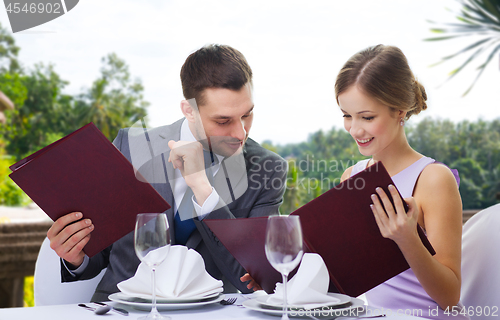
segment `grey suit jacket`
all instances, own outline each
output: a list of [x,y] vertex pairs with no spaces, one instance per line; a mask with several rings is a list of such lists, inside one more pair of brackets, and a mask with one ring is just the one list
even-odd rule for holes
[[[245,181],[231,179],[231,186],[236,194],[244,190],[241,196],[226,205],[222,202],[208,215],[203,219],[228,219],[266,216],[278,213],[278,209],[282,202],[286,185],[287,163],[278,155],[265,149],[249,138],[242,149],[247,173]],[[106,301],[111,293],[118,292],[117,283],[132,277],[135,273],[140,262],[135,253],[134,246],[133,231],[90,259],[88,265],[83,273],[76,277],[71,275],[63,265],[61,269],[62,281],[66,282],[94,278],[103,268],[107,269],[93,296],[91,301]],[[215,236],[202,220],[194,218],[196,229],[188,239],[186,246],[195,250],[203,257],[207,272],[215,278],[224,281],[224,292],[236,292],[236,288],[242,292],[250,292],[239,279],[246,272]],[[165,200],[173,207],[166,212],[171,229],[172,244],[175,244],[174,223],[174,199],[169,177],[173,177],[174,171],[172,164],[168,162],[170,150],[167,144],[169,140],[179,140],[181,124],[184,118],[170,125],[156,128],[148,132],[148,139],[156,150],[162,149],[162,154],[143,164],[152,167],[146,172],[154,172],[154,175],[164,175],[164,179],[154,179],[152,185]],[[121,129],[113,143],[124,155],[129,161],[136,162],[131,160],[128,129]],[[240,185],[247,185],[246,189],[237,187]]]

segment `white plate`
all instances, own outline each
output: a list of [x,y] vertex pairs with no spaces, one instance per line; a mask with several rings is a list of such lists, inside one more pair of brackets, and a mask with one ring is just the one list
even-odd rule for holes
[[[339,299],[339,302],[332,302],[318,303],[316,308],[329,307],[336,307],[348,304],[352,298],[349,296],[343,294],[333,293],[328,293],[328,295]],[[268,300],[269,296],[262,296],[255,299],[262,305],[274,308],[283,308],[283,303],[270,303],[266,300]],[[289,304],[287,308],[301,309],[306,308],[304,304],[299,305],[295,305]]]
[[[363,313],[365,309],[364,301],[360,299],[356,298],[351,298],[351,301],[349,305],[344,307],[336,308],[330,310],[324,309],[310,310],[306,310],[300,309],[290,310],[288,314],[291,317],[306,317],[309,319],[308,315],[312,315],[318,318],[330,318],[338,316],[351,316],[355,317],[359,314]],[[258,302],[256,298],[247,300],[242,303],[243,306],[251,310],[265,313],[270,315],[281,316],[282,314],[282,310],[274,309],[269,309],[263,306]]]
[[[157,302],[157,309],[162,310],[185,309],[194,308],[206,305],[217,303],[224,299],[225,295],[220,293],[217,297],[210,299],[206,300],[191,302],[162,303]],[[123,298],[122,293],[115,293],[108,296],[110,300],[121,304],[128,305],[140,310],[144,310],[149,311],[152,307],[152,302],[137,302],[121,299]]]
[[[212,291],[208,293],[198,295],[186,298],[187,297],[181,298],[183,297],[177,298],[157,298],[157,303],[165,303],[163,304],[172,303],[179,303],[198,302],[205,301],[205,300],[217,297],[223,292],[221,287],[220,290]],[[149,295],[140,295],[136,296],[132,295],[122,292],[118,292],[116,297],[122,300],[126,300],[132,302],[138,302],[142,303],[147,302],[151,302],[153,296]]]

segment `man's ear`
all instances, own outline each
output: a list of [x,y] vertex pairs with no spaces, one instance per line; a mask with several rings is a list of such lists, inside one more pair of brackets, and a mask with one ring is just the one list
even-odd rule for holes
[[194,123],[197,116],[198,110],[195,99],[190,99],[188,100],[182,100],[181,103],[181,111],[188,121]]

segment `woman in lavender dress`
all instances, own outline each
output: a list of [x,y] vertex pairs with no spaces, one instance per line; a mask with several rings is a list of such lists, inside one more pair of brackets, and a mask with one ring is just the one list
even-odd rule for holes
[[[336,98],[344,117],[344,126],[357,143],[360,153],[371,158],[360,162],[344,171],[342,181],[378,161],[382,162],[410,208],[406,215],[402,203],[396,195],[395,189],[390,187],[391,194],[386,194],[381,190],[373,190],[380,198],[373,194],[371,207],[382,236],[396,242],[410,265],[409,269],[366,293],[369,305],[387,312],[412,315],[434,319],[468,319],[460,304],[461,266],[462,205],[455,176],[449,168],[413,150],[407,141],[404,129],[405,120],[427,108],[425,89],[415,78],[403,53],[396,47],[380,45],[363,50],[351,57],[339,72],[335,86]],[[424,229],[436,253],[433,257],[423,245],[417,233],[417,223]],[[388,200],[394,196],[394,207]]]

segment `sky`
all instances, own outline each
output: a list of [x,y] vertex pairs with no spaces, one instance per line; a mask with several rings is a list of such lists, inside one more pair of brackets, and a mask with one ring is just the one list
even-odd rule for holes
[[[88,88],[99,75],[102,58],[113,51],[128,64],[132,76],[140,79],[145,87],[144,96],[149,103],[148,112],[149,123],[153,126],[168,124],[182,117],[179,102],[183,99],[179,75],[181,66],[189,54],[208,43],[229,44],[243,53],[253,70],[255,114],[250,137],[259,142],[270,140],[276,144],[304,142],[310,134],[317,131],[343,127],[343,118],[334,98],[334,84],[337,73],[350,56],[367,47],[379,44],[395,45],[403,50],[417,79],[425,86],[428,97],[428,109],[411,119],[409,123],[416,123],[426,117],[456,121],[481,119],[488,120],[500,117],[500,81],[499,58],[493,60],[467,97],[461,97],[476,76],[476,68],[486,59],[484,54],[451,80],[446,82],[449,72],[460,65],[468,56],[464,56],[434,67],[429,66],[472,43],[475,38],[432,42],[422,40],[434,36],[429,29],[435,26],[427,21],[454,22],[454,14],[461,8],[457,0],[430,0],[408,1],[395,0],[319,1],[288,1],[258,0],[247,1],[133,0],[81,0],[75,8],[59,18],[28,30],[13,35],[20,49],[19,59],[25,67],[31,67],[36,63],[53,63],[58,74],[70,83],[64,93],[77,94]],[[0,22],[5,29],[11,30],[6,11],[0,8]]]

